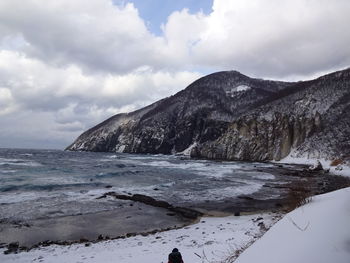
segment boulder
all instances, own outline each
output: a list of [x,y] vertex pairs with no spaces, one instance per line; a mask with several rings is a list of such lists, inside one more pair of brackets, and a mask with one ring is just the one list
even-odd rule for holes
[[310,167],[309,166],[309,170],[314,171],[323,171],[323,167],[320,161],[318,159],[317,162],[313,165]]

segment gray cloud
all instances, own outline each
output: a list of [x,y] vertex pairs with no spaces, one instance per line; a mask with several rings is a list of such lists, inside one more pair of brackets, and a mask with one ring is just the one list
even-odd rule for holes
[[[64,147],[63,142],[71,141],[80,133],[116,113],[132,111],[178,91],[199,77],[201,74],[190,72],[157,72],[147,69],[122,75],[100,74],[91,75],[84,73],[78,66],[56,67],[49,65],[38,59],[29,58],[18,52],[3,50],[0,54],[0,126],[2,130],[0,134],[0,146],[8,145],[11,140],[17,147],[20,141],[25,145],[32,145],[29,138],[36,142],[43,140],[38,147],[44,144],[53,145],[47,140],[60,141],[60,147]],[[36,136],[44,132],[47,136]]]
[[48,113],[36,112],[26,111],[28,112],[17,112],[1,116],[0,121],[0,146],[7,148],[15,147],[18,148],[49,148],[53,149],[62,148],[70,143],[72,138],[76,137],[80,131],[61,131],[57,129],[57,125],[54,120],[52,114]]
[[28,147],[50,145],[63,147],[70,142],[81,132],[108,117],[119,112],[131,111],[177,92],[202,75],[199,71],[208,72],[229,69],[235,69],[251,76],[293,80],[315,76],[350,65],[350,32],[347,27],[349,23],[348,13],[350,2],[346,0],[287,0],[283,1],[277,0],[238,0],[232,1],[214,0],[212,14],[190,13],[186,9],[170,14],[163,26],[163,36],[156,36],[149,32],[137,10],[132,4],[116,6],[110,0],[80,0],[38,1],[2,0],[0,4],[0,125],[0,146],[23,145]]

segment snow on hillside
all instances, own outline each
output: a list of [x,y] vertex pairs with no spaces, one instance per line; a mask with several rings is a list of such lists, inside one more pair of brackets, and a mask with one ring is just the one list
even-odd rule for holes
[[237,87],[235,89],[236,93],[237,92],[250,90],[252,88],[246,85],[241,85]]
[[231,89],[226,91],[226,95],[231,97],[235,97],[236,94],[239,93],[250,90],[252,88],[246,85],[239,85],[239,86],[232,88]]
[[318,263],[350,263],[350,188],[346,188],[337,191],[313,197],[311,202],[295,210],[284,216],[284,218],[274,225],[263,237],[242,253],[235,263],[293,263],[297,262]]

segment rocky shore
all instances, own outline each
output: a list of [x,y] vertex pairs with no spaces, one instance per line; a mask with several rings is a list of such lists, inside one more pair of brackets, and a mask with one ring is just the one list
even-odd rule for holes
[[153,197],[140,194],[121,194],[111,191],[103,194],[96,199],[107,199],[111,202],[117,202],[119,206],[118,210],[89,214],[84,214],[45,219],[39,219],[24,223],[18,222],[0,222],[0,247],[6,247],[5,253],[11,253],[21,251],[27,251],[35,248],[54,244],[65,245],[76,243],[84,243],[87,247],[92,243],[98,242],[103,240],[118,239],[139,235],[146,236],[173,229],[181,228],[194,223],[203,215],[231,214],[238,216],[245,214],[264,212],[283,212],[291,210],[303,198],[314,195],[328,192],[345,187],[350,186],[350,178],[335,176],[322,169],[309,170],[307,166],[283,165],[271,167],[259,168],[261,172],[266,172],[277,176],[282,175],[290,177],[290,184],[271,184],[267,183],[263,186],[265,195],[270,192],[265,189],[274,188],[280,190],[281,195],[277,197],[263,198],[258,192],[251,195],[244,195],[219,201],[211,200],[199,203],[193,202],[189,205],[180,206],[161,200],[157,200]]

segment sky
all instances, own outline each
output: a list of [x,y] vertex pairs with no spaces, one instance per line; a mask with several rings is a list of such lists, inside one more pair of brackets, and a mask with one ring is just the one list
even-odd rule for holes
[[117,113],[132,111],[180,91],[196,79],[209,73],[225,70],[237,70],[248,76],[284,80],[301,80],[313,78],[329,72],[350,67],[350,61],[349,0],[210,0],[56,0],[0,0],[0,147],[33,148],[49,148],[62,149],[73,141],[80,133]]

